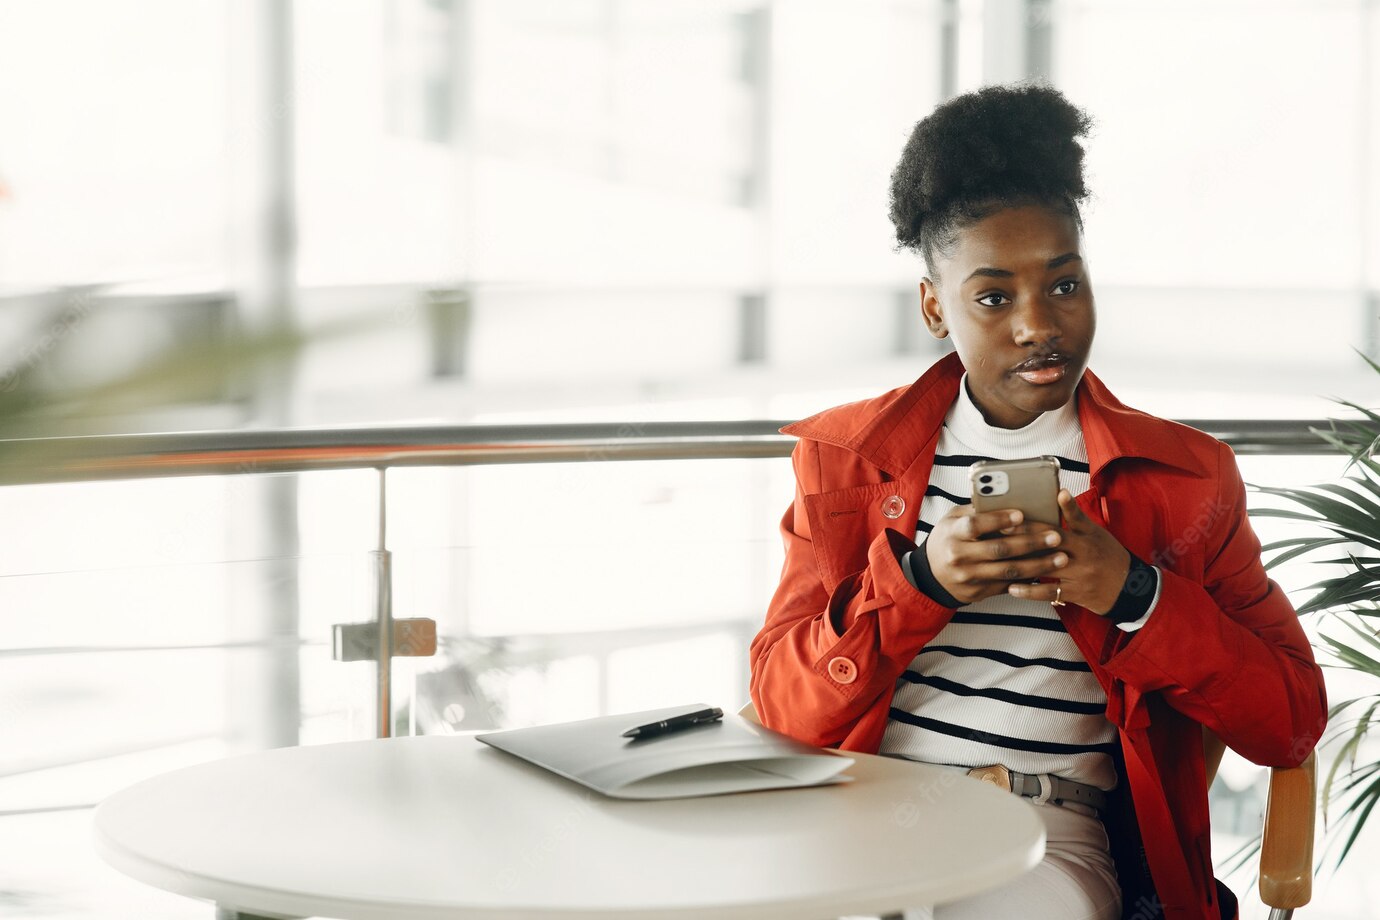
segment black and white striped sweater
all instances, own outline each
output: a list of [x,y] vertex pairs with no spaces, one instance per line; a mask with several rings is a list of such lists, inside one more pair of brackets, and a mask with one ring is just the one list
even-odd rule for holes
[[[879,753],[931,762],[975,766],[1000,763],[1023,773],[1052,773],[1110,791],[1117,783],[1110,753],[1115,747],[1115,728],[1105,717],[1106,696],[1050,603],[998,595],[958,609],[949,623],[922,649],[898,681]],[[933,525],[956,505],[969,503],[968,469],[976,460],[1021,458],[1049,454],[1060,458],[1060,484],[1076,496],[1090,487],[1088,458],[1074,402],[1044,414],[1020,430],[989,426],[968,394],[965,373],[956,401],[946,416],[917,526],[916,543],[921,546]],[[1119,626],[1129,632],[1143,625],[1156,608],[1153,601],[1145,618]]]

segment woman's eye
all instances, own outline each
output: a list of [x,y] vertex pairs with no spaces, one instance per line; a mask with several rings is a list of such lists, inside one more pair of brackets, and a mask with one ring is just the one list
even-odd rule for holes
[[981,296],[977,302],[985,306],[994,307],[1000,306],[1007,302],[1005,295],[996,292]]
[[1068,295],[1073,293],[1079,288],[1079,284],[1076,280],[1068,279],[1056,284],[1053,290],[1055,294]]

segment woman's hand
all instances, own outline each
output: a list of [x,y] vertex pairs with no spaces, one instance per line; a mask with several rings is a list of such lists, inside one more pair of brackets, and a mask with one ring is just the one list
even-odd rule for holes
[[1068,489],[1060,489],[1058,500],[1067,528],[1062,531],[1062,548],[1070,561],[1058,571],[1057,581],[1037,584],[1012,583],[1007,590],[1013,596],[1027,599],[1053,601],[1059,588],[1059,599],[1077,604],[1099,615],[1105,615],[1116,603],[1129,571],[1130,554],[1113,535],[1086,516]]
[[[924,544],[931,572],[941,586],[964,605],[1005,593],[1015,584],[1063,572],[1070,560],[1066,552],[1054,550],[1064,541],[1064,535],[1056,528],[1040,522],[1022,523],[1023,515],[1017,510],[975,512],[970,504],[955,508],[937,522]],[[986,539],[980,539],[985,534],[997,535]],[[1048,596],[1054,597],[1052,585]]]

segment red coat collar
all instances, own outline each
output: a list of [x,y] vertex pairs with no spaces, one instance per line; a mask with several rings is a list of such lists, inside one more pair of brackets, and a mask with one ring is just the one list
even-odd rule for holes
[[[957,353],[950,353],[935,363],[917,381],[877,397],[832,408],[779,429],[783,433],[830,443],[852,450],[869,463],[899,479],[934,438],[956,396],[964,369]],[[1197,475],[1207,475],[1214,458],[1207,457],[1179,432],[1186,427],[1128,407],[1121,403],[1089,369],[1085,371],[1077,389],[1079,417],[1094,482],[1110,461],[1136,456],[1179,468]]]

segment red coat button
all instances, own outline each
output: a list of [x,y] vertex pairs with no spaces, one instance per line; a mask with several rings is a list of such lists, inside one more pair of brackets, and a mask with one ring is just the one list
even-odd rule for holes
[[831,659],[828,665],[828,670],[831,677],[838,682],[844,684],[852,683],[857,678],[857,669],[855,663],[849,658],[840,656]]
[[905,509],[905,502],[899,495],[891,495],[884,499],[882,503],[881,508],[883,515],[889,519],[897,519],[902,515]]

